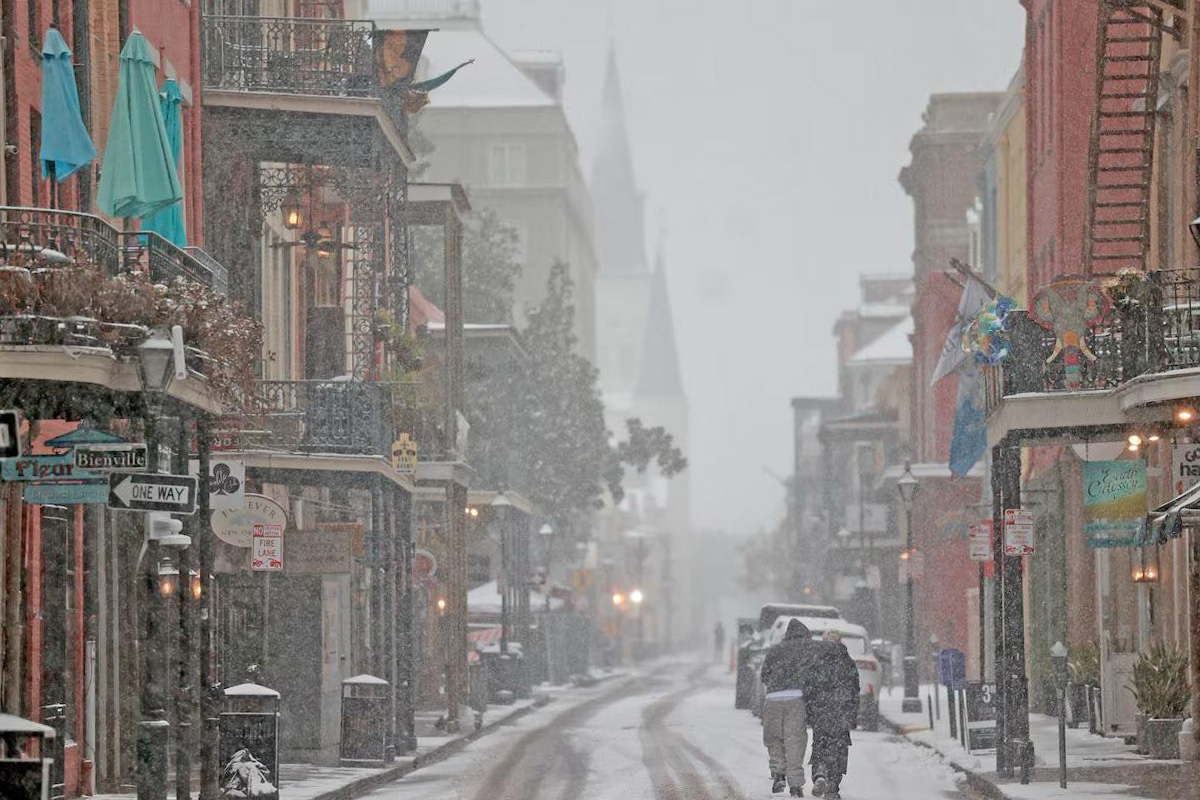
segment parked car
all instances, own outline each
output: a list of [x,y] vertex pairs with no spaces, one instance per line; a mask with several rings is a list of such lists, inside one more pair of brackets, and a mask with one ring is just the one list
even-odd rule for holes
[[781,616],[799,617],[804,619],[813,618],[842,619],[841,612],[835,606],[782,603],[767,603],[760,608],[758,629],[764,632],[771,628],[777,618]]
[[[869,636],[865,628],[842,619],[834,619],[818,617],[801,617],[781,616],[776,618],[764,639],[761,651],[764,656],[766,650],[783,639],[788,625],[793,618],[799,618],[810,630],[814,639],[820,639],[829,631],[836,632],[854,660],[859,673],[860,692],[858,720],[858,727],[863,730],[876,731],[879,725],[879,700],[878,696],[882,681],[882,674],[879,661],[871,649]],[[756,664],[756,713],[761,715],[761,705],[765,697],[758,669],[761,667],[762,655]]]

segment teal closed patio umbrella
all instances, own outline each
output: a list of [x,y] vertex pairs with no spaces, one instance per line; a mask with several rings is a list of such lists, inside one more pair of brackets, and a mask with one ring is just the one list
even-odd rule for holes
[[[170,150],[177,168],[182,148],[182,129],[181,108],[184,98],[175,79],[167,79],[163,84],[160,94],[161,109]],[[181,202],[177,202],[145,218],[139,230],[155,232],[178,247],[186,247],[186,231]]]
[[133,31],[121,51],[117,91],[110,122],[97,198],[98,207],[108,215],[125,218],[144,218],[182,200],[183,194],[166,131],[156,84],[152,49],[140,32]]
[[70,52],[60,32],[52,26],[44,36],[42,52],[42,97],[39,159],[42,167],[42,176],[56,182],[61,182],[94,159],[96,152],[81,115],[78,92]]

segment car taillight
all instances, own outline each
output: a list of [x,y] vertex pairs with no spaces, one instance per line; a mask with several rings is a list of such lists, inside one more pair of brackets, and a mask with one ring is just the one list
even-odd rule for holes
[[867,695],[872,696],[874,695],[874,688],[873,684],[868,683],[866,686],[866,691]]

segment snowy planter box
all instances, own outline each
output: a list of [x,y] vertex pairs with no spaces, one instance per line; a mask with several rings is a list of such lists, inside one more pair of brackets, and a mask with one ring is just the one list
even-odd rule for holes
[[1076,728],[1082,723],[1090,723],[1091,719],[1090,706],[1090,691],[1091,687],[1087,684],[1070,683],[1067,687],[1067,720],[1071,728]]
[[1184,723],[1184,719],[1147,719],[1140,733],[1139,740],[1139,749],[1154,759],[1178,759],[1180,752],[1178,736]]

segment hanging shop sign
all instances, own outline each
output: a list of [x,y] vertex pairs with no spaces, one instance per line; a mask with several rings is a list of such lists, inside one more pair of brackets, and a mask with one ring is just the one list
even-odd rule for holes
[[110,487],[107,482],[93,482],[76,483],[58,482],[32,483],[24,485],[23,498],[26,503],[36,505],[56,505],[99,504],[107,502]]
[[352,536],[342,531],[313,530],[294,530],[287,533],[287,560],[286,571],[289,575],[308,574],[343,574],[352,572]]
[[1200,482],[1200,444],[1193,443],[1176,445],[1173,450],[1172,487],[1175,496],[1181,495],[1188,489]]
[[1116,461],[1091,461],[1082,463],[1083,499],[1083,515],[1087,547],[1091,549],[1138,546],[1145,541],[1147,504],[1145,462],[1140,460],[1120,460]]
[[407,432],[400,433],[396,441],[392,444],[391,453],[391,462],[393,469],[402,474],[412,474],[416,471],[418,459],[418,443],[412,439]]
[[421,583],[432,582],[437,574],[438,564],[436,556],[430,551],[425,549],[418,549],[413,553],[412,568],[412,579],[414,583]]
[[251,530],[251,558],[250,565],[252,571],[283,571],[283,524],[254,524]]
[[993,523],[990,519],[981,521],[977,524],[968,525],[968,539],[970,558],[972,562],[990,562],[993,558],[992,542],[993,534]]
[[252,546],[254,525],[279,525],[286,531],[287,513],[281,505],[269,497],[260,494],[246,493],[245,502],[243,508],[218,510],[212,513],[211,526],[214,534],[224,542],[237,547],[248,548]]
[[[209,493],[209,507],[213,510],[239,509],[245,506],[245,462],[241,460],[212,457],[210,461],[207,482]],[[200,473],[200,459],[189,459],[189,473],[198,478]]]
[[1021,509],[1004,509],[1004,552],[1006,556],[1025,556],[1034,554],[1034,536],[1035,532],[1034,515],[1031,510]]

